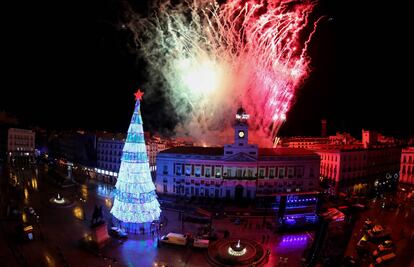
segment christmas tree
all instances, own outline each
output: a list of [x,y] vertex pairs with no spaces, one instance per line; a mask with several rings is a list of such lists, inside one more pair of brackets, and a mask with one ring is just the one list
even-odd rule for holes
[[127,231],[134,232],[155,220],[158,220],[161,212],[157,198],[154,185],[151,177],[148,160],[144,135],[142,119],[140,109],[140,103],[143,93],[139,90],[135,93],[136,101],[135,108],[128,131],[127,138],[125,142],[121,159],[121,163],[118,175],[118,179],[115,186],[116,190],[114,202],[111,213]]

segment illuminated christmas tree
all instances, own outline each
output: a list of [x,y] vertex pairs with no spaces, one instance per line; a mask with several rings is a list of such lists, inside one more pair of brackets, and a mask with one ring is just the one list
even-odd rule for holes
[[142,119],[140,109],[140,104],[143,94],[139,89],[135,94],[136,102],[134,111],[128,131],[127,138],[125,142],[121,159],[121,163],[116,184],[116,192],[114,202],[111,213],[128,232],[137,232],[138,229],[155,220],[158,220],[161,212],[154,185],[151,177],[144,135]]

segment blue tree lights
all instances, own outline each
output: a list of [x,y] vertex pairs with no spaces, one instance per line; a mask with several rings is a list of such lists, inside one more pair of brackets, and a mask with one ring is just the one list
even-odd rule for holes
[[121,163],[116,186],[115,197],[113,206],[110,213],[128,230],[134,232],[142,225],[159,219],[161,210],[155,191],[155,187],[152,181],[150,172],[148,159],[145,142],[142,119],[140,111],[140,103],[143,93],[139,90],[135,94],[136,102],[134,111],[128,131],[127,138],[123,150],[123,154],[121,158]]

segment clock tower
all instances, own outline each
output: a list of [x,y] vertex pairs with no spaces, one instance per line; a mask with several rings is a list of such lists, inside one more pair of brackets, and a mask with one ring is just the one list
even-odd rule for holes
[[247,146],[248,144],[248,126],[247,121],[249,118],[249,116],[241,106],[237,111],[236,115],[236,119],[234,127],[234,144],[240,146]]
[[241,154],[246,155],[251,158],[257,158],[258,153],[258,149],[257,145],[251,144],[248,143],[248,122],[249,116],[241,106],[237,111],[236,116],[234,127],[234,144],[229,144],[224,146],[224,151],[225,155],[231,157],[231,156]]

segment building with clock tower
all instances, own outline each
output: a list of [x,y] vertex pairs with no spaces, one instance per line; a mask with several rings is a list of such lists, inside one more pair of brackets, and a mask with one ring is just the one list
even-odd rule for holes
[[255,199],[261,197],[272,197],[284,195],[305,195],[314,193],[318,189],[320,160],[319,155],[309,150],[300,148],[260,148],[255,144],[249,144],[248,138],[249,134],[248,124],[249,116],[243,108],[239,108],[235,114],[234,129],[234,142],[220,147],[206,147],[190,146],[175,147],[162,151],[157,155],[156,182],[156,189],[159,194],[174,195],[188,197],[200,197],[238,199]]
[[224,145],[224,155],[230,155],[243,154],[257,159],[258,153],[258,146],[253,144],[248,144],[248,122],[249,116],[241,106],[237,111],[234,126],[234,144]]

